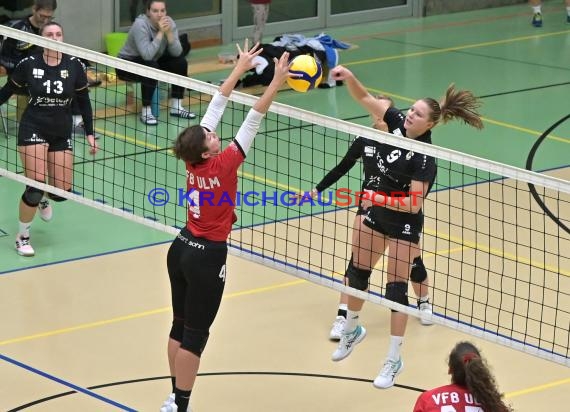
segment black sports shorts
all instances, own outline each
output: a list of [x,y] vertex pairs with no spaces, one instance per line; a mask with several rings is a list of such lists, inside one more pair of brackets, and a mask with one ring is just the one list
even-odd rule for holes
[[39,144],[48,144],[48,152],[55,152],[59,151],[72,150],[72,139],[59,136],[54,136],[32,127],[27,127],[22,124],[19,129],[17,146],[27,146]]
[[415,244],[419,243],[423,227],[424,218],[422,210],[416,214],[392,210],[382,206],[371,206],[368,210],[363,222],[368,227],[391,238],[408,241]]

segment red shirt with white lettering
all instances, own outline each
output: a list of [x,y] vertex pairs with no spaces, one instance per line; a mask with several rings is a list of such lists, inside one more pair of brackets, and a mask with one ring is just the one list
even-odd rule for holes
[[187,188],[186,199],[183,199],[188,208],[187,228],[195,237],[199,237],[214,241],[226,241],[232,228],[232,224],[238,220],[234,211],[236,202],[237,186],[237,171],[245,158],[240,146],[233,141],[217,156],[208,158],[205,162],[194,165],[186,162]]
[[480,404],[474,398],[467,388],[455,384],[451,384],[427,391],[421,394],[418,398],[414,408],[412,412],[484,412]]

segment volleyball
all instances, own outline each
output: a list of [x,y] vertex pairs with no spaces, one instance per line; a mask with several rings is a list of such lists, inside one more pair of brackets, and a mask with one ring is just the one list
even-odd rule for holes
[[290,63],[289,69],[290,73],[297,75],[296,77],[289,77],[287,80],[288,85],[294,90],[300,92],[306,92],[318,86],[322,78],[322,68],[319,62],[317,62],[315,58],[309,55],[299,55],[293,59]]

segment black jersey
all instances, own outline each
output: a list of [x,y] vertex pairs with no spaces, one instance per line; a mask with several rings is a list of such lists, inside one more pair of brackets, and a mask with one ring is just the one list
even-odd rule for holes
[[88,83],[83,63],[77,58],[63,54],[60,64],[56,66],[51,66],[45,63],[42,54],[24,58],[16,67],[10,79],[18,86],[27,88],[29,96],[29,103],[22,117],[22,122],[26,122],[30,126],[56,136],[68,136],[71,132],[71,103],[78,90],[87,89]]
[[[430,190],[435,179],[436,171],[435,161],[432,157],[410,151],[360,136],[357,136],[341,162],[334,168],[317,184],[316,189],[321,192],[335,183],[352,168],[358,159],[362,159],[364,177],[362,184],[362,190],[372,190],[385,193],[389,195],[393,192],[408,192],[412,180],[428,182]],[[405,136],[404,121],[404,115],[397,109],[389,107],[383,119],[388,125],[390,133],[401,136]],[[414,140],[431,143],[431,130]]]
[[[0,65],[4,66],[9,74],[11,74],[18,62],[28,56],[41,53],[43,49],[36,45],[12,38],[8,37],[2,42],[2,46],[0,50]],[[40,28],[32,25],[30,20],[31,14],[25,18],[11,21],[5,24],[8,26],[22,31],[39,35]]]

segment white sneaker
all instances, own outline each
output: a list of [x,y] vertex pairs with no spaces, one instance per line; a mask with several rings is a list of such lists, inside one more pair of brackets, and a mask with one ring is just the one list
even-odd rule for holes
[[433,321],[431,319],[433,312],[432,304],[428,301],[426,302],[418,302],[418,308],[420,312],[420,323],[425,326],[433,325]]
[[43,198],[40,202],[38,206],[38,211],[39,209],[40,216],[43,221],[48,222],[52,219],[53,215],[53,210],[49,202],[46,198]]
[[[167,405],[163,405],[160,409],[160,412],[176,412],[178,411],[178,407],[174,402],[172,403]],[[191,412],[190,408],[188,408],[188,412]]]
[[143,123],[147,125],[156,125],[158,124],[158,120],[156,118],[152,113],[148,112],[149,113],[141,113],[140,118]]
[[175,394],[173,393],[171,393],[165,401],[164,401],[162,406],[164,407],[175,403]]
[[334,322],[330,331],[330,335],[329,336],[330,340],[338,341],[341,339],[343,330],[344,330],[344,326],[346,322],[346,318],[342,316],[337,316]]
[[378,376],[374,379],[373,386],[377,388],[387,389],[393,386],[395,382],[395,377],[401,373],[403,369],[403,362],[401,358],[397,361],[389,359],[386,360],[383,367]]
[[18,254],[22,256],[27,256],[25,257],[34,256],[35,252],[30,243],[30,238],[28,237],[22,237],[18,235],[15,242],[15,246]]
[[339,361],[345,358],[350,355],[355,346],[359,343],[365,338],[366,334],[366,330],[362,325],[358,325],[355,330],[349,333],[343,333],[340,339],[339,345],[335,351],[332,355],[332,361]]

